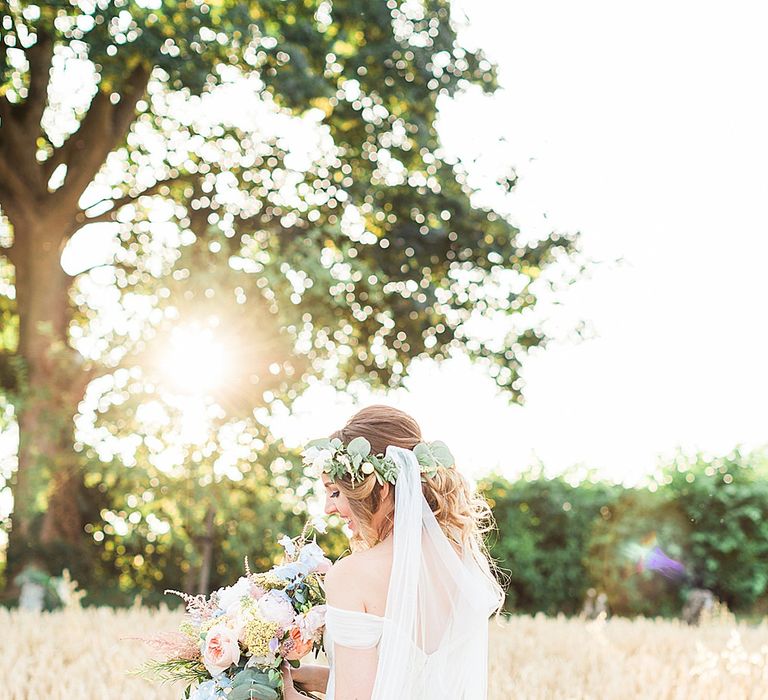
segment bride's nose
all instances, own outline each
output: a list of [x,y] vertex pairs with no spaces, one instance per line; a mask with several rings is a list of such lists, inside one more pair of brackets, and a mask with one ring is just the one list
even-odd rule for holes
[[329,515],[338,511],[335,505],[331,500],[330,497],[326,496],[324,512]]

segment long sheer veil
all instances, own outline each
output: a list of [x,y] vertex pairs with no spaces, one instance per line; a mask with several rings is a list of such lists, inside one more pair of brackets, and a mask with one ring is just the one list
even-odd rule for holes
[[389,623],[384,629],[379,648],[379,664],[372,696],[373,700],[392,700],[396,698],[427,698],[481,700],[487,696],[488,617],[503,599],[503,591],[491,573],[486,559],[473,547],[465,546],[461,556],[441,528],[422,492],[420,467],[414,451],[391,446],[385,452],[398,466],[395,494],[393,557],[385,617]]

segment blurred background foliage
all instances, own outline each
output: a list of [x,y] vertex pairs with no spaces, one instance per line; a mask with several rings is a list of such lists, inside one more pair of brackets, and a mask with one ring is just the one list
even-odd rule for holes
[[[491,504],[498,528],[488,539],[491,551],[506,580],[506,611],[579,614],[589,588],[606,593],[610,612],[623,615],[676,616],[693,588],[708,588],[735,613],[749,617],[768,613],[768,463],[763,452],[744,454],[735,452],[723,458],[677,457],[643,487],[630,488],[585,478],[577,482],[567,474],[550,478],[533,468],[513,481],[494,473],[478,481],[478,487]],[[206,551],[210,551],[210,577],[202,587],[213,588],[229,583],[242,569],[245,555],[253,568],[267,568],[281,553],[275,542],[282,533],[296,534],[306,522],[301,500],[287,496],[286,484],[307,497],[309,484],[302,471],[278,443],[271,443],[265,452],[270,455],[269,476],[257,468],[241,480],[215,479],[211,459],[192,462],[189,473],[170,478],[161,472],[103,462],[87,476],[83,497],[89,517],[86,529],[90,536],[76,559],[64,547],[52,570],[68,568],[86,591],[85,604],[130,605],[138,595],[146,604],[176,603],[161,593],[165,588],[198,590]],[[682,577],[669,577],[644,565],[655,546],[686,568]],[[347,540],[338,521],[332,518],[329,531],[318,539],[334,559],[348,552]]]
[[[539,468],[512,481],[494,474],[483,479],[478,485],[493,507],[499,531],[490,546],[493,556],[509,578],[506,609],[523,612],[578,613],[590,587],[605,593],[612,613],[626,615],[677,615],[692,588],[708,588],[734,612],[761,615],[768,611],[768,473],[764,451],[745,454],[736,451],[724,458],[688,457],[680,455],[641,487],[629,488],[586,479],[570,484],[568,474],[546,479]],[[682,576],[670,576],[647,566],[655,547],[686,568]]]

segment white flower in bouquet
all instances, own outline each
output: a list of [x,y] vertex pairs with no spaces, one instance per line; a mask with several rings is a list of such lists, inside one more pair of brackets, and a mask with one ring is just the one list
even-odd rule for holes
[[276,589],[268,592],[257,601],[257,608],[259,613],[266,621],[275,623],[284,628],[288,628],[293,624],[295,613],[289,597],[284,591]]
[[222,588],[217,591],[217,595],[219,607],[225,611],[242,598],[249,595],[251,588],[251,582],[245,577],[240,577],[236,583],[231,586]]
[[218,692],[218,686],[215,680],[210,680],[202,683],[194,690],[190,696],[189,700],[217,700],[220,696]]
[[326,533],[327,529],[327,523],[322,517],[316,517],[312,519],[312,527],[318,532],[322,534]]
[[240,648],[238,638],[238,631],[223,624],[219,624],[212,627],[205,636],[202,660],[209,673],[215,676],[240,662]]
[[290,558],[294,557],[296,551],[296,547],[294,541],[287,535],[285,535],[277,542],[282,546],[285,551],[287,556]]
[[311,571],[316,571],[322,574],[326,573],[333,564],[325,556],[323,551],[315,542],[309,542],[303,546],[299,554],[298,561],[307,565]]
[[300,631],[303,640],[309,640],[314,638],[319,629],[323,627],[325,623],[326,605],[317,605],[305,613],[301,613],[296,616],[296,624]]

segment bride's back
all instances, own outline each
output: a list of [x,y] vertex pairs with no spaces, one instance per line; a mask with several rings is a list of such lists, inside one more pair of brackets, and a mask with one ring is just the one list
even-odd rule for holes
[[[387,610],[387,601],[392,571],[394,538],[391,536],[369,549],[356,552],[350,556],[350,566],[345,570],[350,583],[361,591],[361,599],[364,612],[384,618]],[[422,628],[417,644],[426,653],[430,653],[437,648],[445,632],[446,627],[450,625],[454,604],[455,590],[450,581],[437,580],[431,576],[429,570],[422,570],[418,584],[418,595],[428,601],[422,605],[424,609],[429,608],[431,621],[429,625]],[[452,541],[452,545],[459,559],[462,555],[461,548]],[[439,569],[439,562],[434,561],[435,569]],[[421,627],[421,620],[417,620],[417,627]]]
[[[338,512],[351,526],[355,540],[377,543],[369,548],[360,548],[337,562],[326,577],[327,609],[325,640],[330,668],[327,698],[334,698],[338,671],[344,696],[354,692],[378,700],[401,698],[481,700],[486,697],[488,616],[500,602],[503,592],[490,574],[487,561],[475,551],[484,512],[463,476],[453,468],[453,459],[443,443],[422,443],[417,423],[401,413],[379,406],[359,413],[333,438],[352,448],[354,458],[363,438],[376,462],[359,462],[359,470],[347,453],[331,464],[332,483],[324,481],[330,501],[326,513]],[[455,538],[465,543],[464,549],[454,543]]]

